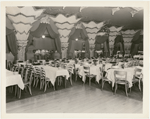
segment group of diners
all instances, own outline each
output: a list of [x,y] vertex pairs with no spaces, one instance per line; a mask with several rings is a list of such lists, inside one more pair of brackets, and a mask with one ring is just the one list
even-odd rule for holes
[[[35,87],[35,88],[39,87],[40,90],[44,90],[44,92],[46,91],[48,87],[52,87],[56,91],[58,86],[63,84],[65,88],[66,87],[67,79],[70,83],[70,85],[74,85],[72,80],[73,78],[76,82],[80,76],[81,80],[82,79],[84,85],[87,79],[90,87],[91,85],[91,80],[95,77],[95,81],[99,84],[101,89],[103,90],[105,82],[109,82],[112,86],[112,90],[116,93],[118,84],[125,85],[125,90],[127,97],[128,95],[128,90],[129,88],[131,92],[131,89],[134,83],[138,83],[138,87],[141,92],[141,84],[143,81],[143,59],[135,58],[97,58],[91,57],[93,58],[88,58],[80,59],[76,58],[72,59],[62,58],[64,59],[46,60],[38,60],[36,61],[32,60],[22,61],[18,61],[14,64],[10,62],[7,62],[6,71],[6,76],[7,80],[6,83],[6,87],[8,87],[11,92],[14,91],[16,96],[21,97],[21,90],[25,90],[29,89],[29,92],[32,96],[32,88]],[[18,75],[18,77],[21,76],[20,80],[16,79]],[[101,84],[100,82],[101,79]]]

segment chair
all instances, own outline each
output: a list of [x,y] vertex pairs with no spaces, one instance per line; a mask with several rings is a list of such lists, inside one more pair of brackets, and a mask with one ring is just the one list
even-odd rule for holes
[[74,72],[73,71],[73,67],[75,67],[71,64],[69,64],[68,66],[67,64],[67,69],[69,73],[70,77],[70,83],[72,86],[72,75]]
[[11,70],[12,72],[16,72],[19,71],[19,67],[15,65],[14,64]]
[[38,83],[40,79],[40,77],[41,69],[37,67],[35,67],[34,70],[34,76],[33,87],[37,87]]
[[96,75],[90,74],[90,67],[88,66],[83,66],[84,71],[85,75],[85,76],[89,78],[89,86],[91,86],[91,79],[95,77],[96,77]]
[[[44,92],[46,92],[48,85],[49,87],[49,82],[51,85],[51,82],[49,78],[47,76],[46,78],[45,72],[43,68],[41,68],[40,81],[40,89],[43,89],[43,86],[44,88]],[[55,86],[54,89],[55,91]],[[44,86],[45,85],[45,88]]]
[[[105,65],[103,65],[101,71],[102,69],[102,75],[101,73],[102,77],[102,90],[103,90],[105,82],[108,82],[111,83],[109,82],[113,83],[105,76],[107,76],[107,72],[105,72]],[[112,90],[113,92],[113,88],[112,86]]]
[[13,63],[10,61],[8,61],[7,64],[7,68],[8,70],[12,70],[13,66]]
[[[132,81],[133,86],[135,83],[138,83],[139,90],[141,91],[141,84],[142,76],[141,78],[142,73],[141,75],[142,69],[136,68],[135,67],[134,75]],[[131,89],[130,87],[130,91],[131,93]]]
[[115,95],[116,93],[118,84],[125,85],[125,88],[126,96],[128,96],[128,91],[127,93],[128,87],[127,74],[127,72],[125,71],[114,71],[115,85]]
[[[34,74],[33,69],[30,73],[29,70],[30,69],[27,69],[25,75],[25,79],[23,79],[24,87],[25,85],[25,89],[26,91],[28,87],[30,95],[32,95],[31,86],[31,85],[33,78],[33,72]],[[18,94],[20,99],[21,97],[21,90],[20,88],[18,93],[20,94]]]
[[24,77],[24,70],[25,68],[24,67],[20,67],[19,69],[18,67],[18,74],[20,74],[23,79]]

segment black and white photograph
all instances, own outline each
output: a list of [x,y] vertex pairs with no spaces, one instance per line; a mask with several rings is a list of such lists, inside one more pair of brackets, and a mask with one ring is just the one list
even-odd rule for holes
[[86,113],[91,114],[144,114],[144,105],[149,105],[146,100],[149,98],[147,92],[149,89],[144,93],[149,77],[145,74],[149,70],[145,64],[149,65],[149,63],[143,63],[149,59],[149,55],[145,60],[144,57],[149,49],[144,50],[144,42],[149,40],[145,32],[150,32],[145,30],[145,13],[148,10],[141,6],[133,6],[133,1],[131,5],[124,6],[124,2],[120,5],[116,4],[110,5],[102,4],[104,3],[93,5],[93,6],[78,2],[77,6],[73,4],[64,4],[61,0],[62,4],[54,5],[49,4],[41,5],[32,4],[28,5],[22,4],[17,5],[13,4],[6,5],[4,14],[5,16],[3,24],[5,32],[3,41],[5,46],[2,46],[4,51],[4,57],[2,57],[4,69],[3,71],[6,76],[3,80],[4,100],[6,114],[29,114],[33,113],[56,114],[62,113],[69,114],[73,113],[75,114],[79,113],[82,114]]

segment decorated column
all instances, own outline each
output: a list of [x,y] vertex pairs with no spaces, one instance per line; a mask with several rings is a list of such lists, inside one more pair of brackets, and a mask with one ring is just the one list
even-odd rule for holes
[[11,21],[13,26],[16,33],[17,42],[18,48],[18,58],[19,60],[23,60],[24,62],[25,58],[25,49],[27,45],[27,41],[30,31],[31,28],[33,23],[35,22],[44,11],[44,9],[36,10],[35,11],[34,7],[7,7],[6,9],[6,13],[8,17]]

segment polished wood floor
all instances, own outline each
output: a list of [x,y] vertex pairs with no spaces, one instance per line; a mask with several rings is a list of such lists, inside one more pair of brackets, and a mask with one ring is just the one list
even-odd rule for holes
[[119,94],[114,95],[112,92],[106,91],[101,91],[101,90],[91,86],[90,88],[88,85],[79,85],[69,88],[52,92],[46,94],[40,95],[25,99],[8,103],[6,103],[6,112],[9,113],[142,113],[143,106],[143,102],[141,101],[135,100],[122,95],[117,95]]

